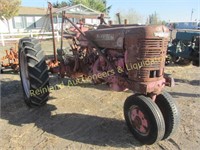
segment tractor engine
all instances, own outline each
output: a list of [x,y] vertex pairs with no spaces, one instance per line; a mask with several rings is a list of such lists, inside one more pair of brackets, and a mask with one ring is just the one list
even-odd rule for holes
[[[113,69],[111,67],[105,60],[103,57],[97,54],[97,59],[91,64],[90,69],[90,74],[97,75],[93,79],[93,83],[98,83],[105,82],[109,84],[112,89],[118,91],[122,91],[128,88],[134,91],[139,91],[145,94],[150,93],[159,93],[167,82],[164,76],[163,78],[166,53],[168,42],[169,33],[168,29],[164,26],[129,26],[127,27],[103,28],[95,30],[87,31],[86,30],[85,35],[95,43],[100,48],[102,52],[111,63],[113,63],[121,77],[117,76]],[[95,52],[95,47],[88,41],[82,36],[79,36],[80,47],[87,48],[87,52]],[[129,79],[129,84],[125,81],[120,78],[123,77]]]

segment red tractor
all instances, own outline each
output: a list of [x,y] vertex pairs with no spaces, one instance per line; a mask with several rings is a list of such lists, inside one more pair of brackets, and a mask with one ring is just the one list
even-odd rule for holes
[[6,55],[1,58],[1,62],[0,66],[1,72],[2,74],[5,68],[6,69],[10,68],[14,70],[14,72],[15,72],[17,73],[19,69],[18,55],[18,51],[12,47],[11,46],[10,50],[5,50]]
[[[152,144],[158,141],[169,138],[174,133],[178,127],[179,119],[179,113],[176,105],[171,95],[163,90],[165,86],[173,86],[173,79],[164,76],[164,68],[168,42],[169,30],[164,26],[138,26],[124,25],[112,26],[102,25],[97,29],[83,32],[64,15],[65,20],[66,19],[74,25],[74,26],[80,33],[79,37],[72,38],[73,43],[71,47],[72,54],[68,54],[62,48],[59,50],[57,55],[54,50],[55,58],[48,63],[50,69],[48,69],[44,55],[39,42],[37,39],[29,38],[24,38],[19,41],[19,52],[20,74],[26,104],[31,107],[39,107],[47,103],[49,92],[49,77],[48,72],[57,73],[61,76],[72,77],[76,83],[81,83],[87,79],[91,80],[95,83],[106,83],[114,90],[119,91],[123,91],[127,89],[134,91],[134,94],[126,99],[124,105],[124,116],[128,127],[138,141],[144,144]],[[37,94],[31,94],[31,91],[38,91]]]

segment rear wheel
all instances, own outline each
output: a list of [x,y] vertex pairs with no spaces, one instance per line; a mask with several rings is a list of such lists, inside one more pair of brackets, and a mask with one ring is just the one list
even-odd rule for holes
[[160,110],[156,104],[149,98],[142,95],[133,95],[129,97],[125,100],[124,107],[124,116],[128,127],[134,136],[137,140],[144,144],[152,144],[162,139],[164,135],[165,131],[165,126],[164,119]]
[[31,38],[24,38],[20,40],[19,45],[19,62],[20,76],[24,94],[25,102],[29,107],[37,107],[46,104],[47,100],[48,100],[49,92],[48,85],[49,87],[49,78],[48,71],[43,52],[41,49],[41,46],[38,40]]
[[165,122],[165,134],[163,138],[163,139],[167,139],[168,138],[172,135],[173,135],[176,130],[177,130],[179,123],[180,118],[177,106],[172,97],[169,93],[163,91],[162,93],[157,96],[155,101],[157,105],[160,109],[164,118]]

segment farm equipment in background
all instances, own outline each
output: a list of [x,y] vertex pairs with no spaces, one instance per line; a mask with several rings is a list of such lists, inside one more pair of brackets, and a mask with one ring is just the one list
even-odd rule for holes
[[192,63],[193,65],[198,66],[199,66],[199,55],[200,51],[199,47],[200,41],[200,31],[198,30],[177,30],[176,36],[169,45],[168,50],[168,52],[166,62],[168,64],[172,62],[181,65],[188,65]]
[[[174,133],[178,127],[179,121],[179,113],[176,104],[168,92],[163,91],[164,87],[173,85],[173,79],[164,75],[164,70],[168,41],[169,29],[164,26],[125,26],[123,25],[116,27],[103,28],[82,32],[80,28],[75,25],[67,16],[63,11],[63,20],[65,19],[71,23],[74,27],[80,33],[78,37],[71,37],[71,49],[63,49],[63,37],[62,35],[60,50],[55,51],[55,38],[54,41],[54,59],[50,60],[47,67],[45,58],[39,42],[37,39],[31,38],[24,38],[20,40],[19,45],[20,76],[24,94],[25,102],[29,107],[39,107],[47,103],[49,95],[49,76],[48,72],[58,74],[62,77],[72,78],[68,84],[73,85],[84,83],[85,80],[90,80],[94,83],[107,83],[114,91],[122,91],[129,89],[137,93],[127,98],[124,104],[124,116],[128,127],[138,141],[144,144],[152,144],[158,141],[169,138]],[[50,11],[52,6],[49,4]],[[62,28],[62,34],[63,36],[63,26]],[[51,21],[53,30],[53,24]]]
[[6,54],[5,56],[1,58],[1,73],[3,73],[4,69],[6,69],[10,68],[14,70],[14,72],[18,72],[19,70],[18,54],[18,52],[16,48],[15,50],[12,46],[10,49],[11,50],[5,50]]

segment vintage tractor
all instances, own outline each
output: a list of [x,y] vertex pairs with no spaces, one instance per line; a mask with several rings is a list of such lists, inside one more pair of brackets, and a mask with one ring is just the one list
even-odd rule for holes
[[18,52],[15,48],[11,47],[10,50],[5,50],[6,55],[1,58],[1,63],[0,65],[1,73],[3,73],[5,69],[11,69],[15,72],[17,73],[19,69],[18,54]]
[[[91,30],[83,32],[63,13],[63,18],[67,19],[77,30],[80,34],[78,38],[72,37],[71,54],[62,49],[62,41],[61,43],[61,47],[58,51],[58,56],[54,50],[54,60],[48,61],[50,69],[48,69],[44,55],[38,40],[31,38],[24,38],[19,41],[19,47],[20,75],[26,104],[30,107],[39,107],[47,103],[49,92],[49,77],[48,72],[57,73],[62,77],[68,77],[73,78],[74,83],[79,84],[83,83],[86,80],[91,80],[95,83],[107,83],[113,90],[122,91],[129,89],[136,93],[127,98],[124,104],[124,116],[128,127],[138,141],[144,144],[152,144],[158,141],[169,138],[174,133],[178,127],[179,119],[179,113],[176,104],[168,92],[163,91],[164,87],[173,85],[173,79],[164,76],[165,59],[167,50],[169,30],[164,26],[123,26],[105,28],[101,27],[95,30]],[[32,93],[31,91],[37,91]]]
[[181,65],[188,65],[192,63],[193,65],[198,66],[199,66],[199,55],[200,51],[199,47],[200,41],[200,31],[198,30],[177,30],[175,40],[174,38],[170,44],[169,43],[167,58],[166,63],[168,64],[172,62]]

